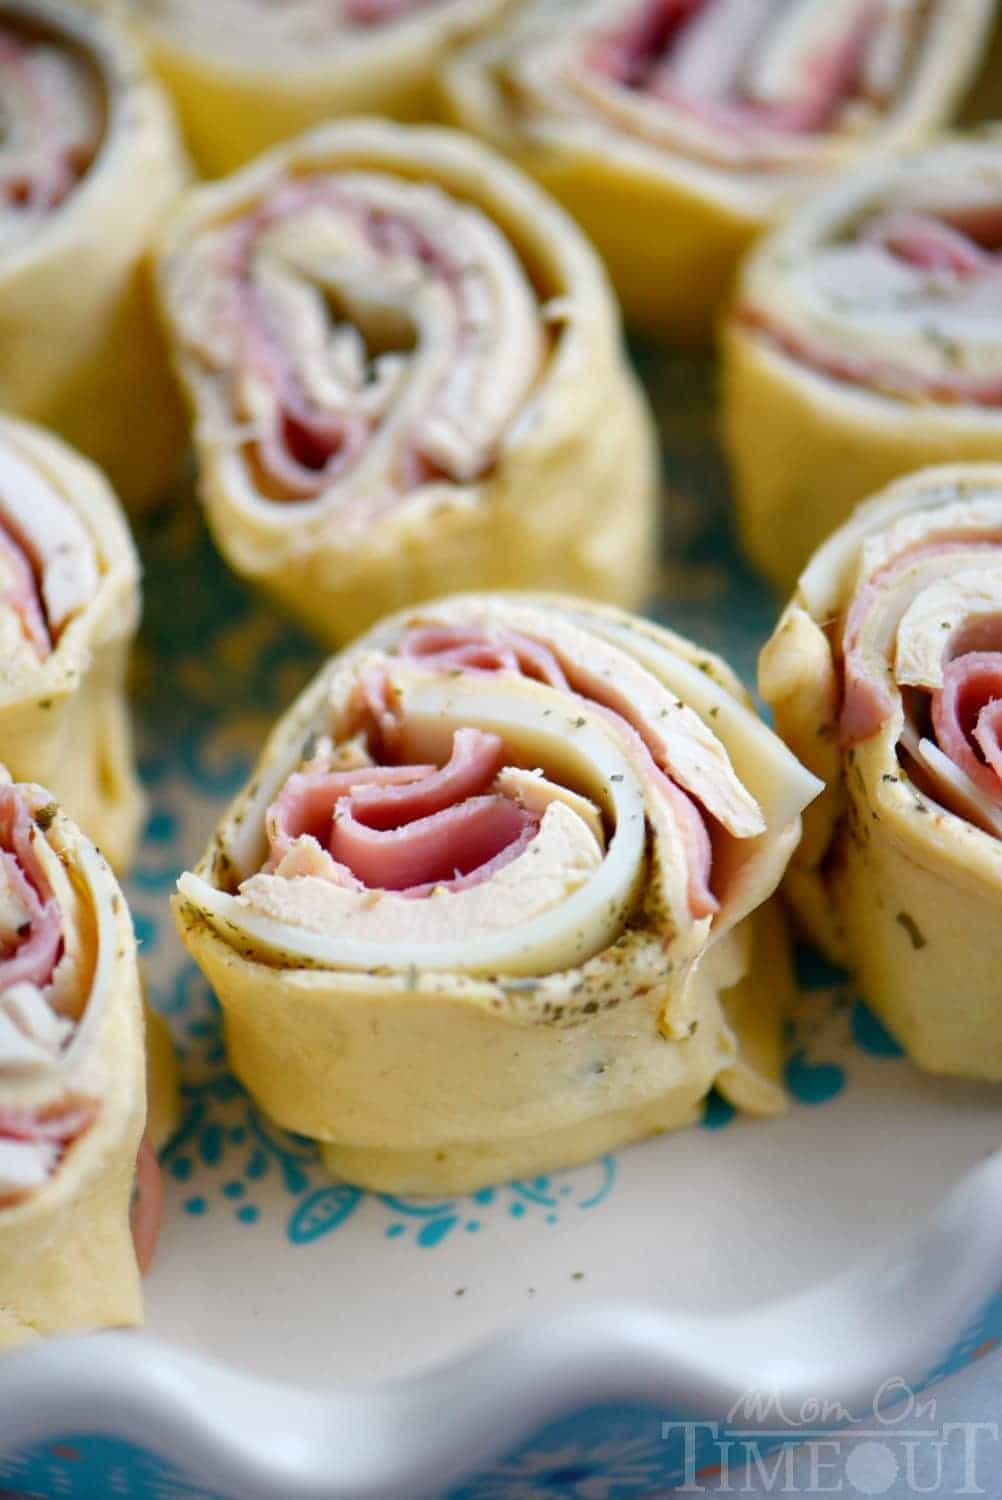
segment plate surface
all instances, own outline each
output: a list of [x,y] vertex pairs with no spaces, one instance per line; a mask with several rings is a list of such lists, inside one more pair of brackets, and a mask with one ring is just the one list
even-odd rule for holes
[[[685,1474],[684,1434],[661,1432],[673,1416],[724,1418],[743,1393],[767,1389],[864,1411],[886,1378],[916,1383],[988,1350],[1002,1329],[998,1266],[1002,1163],[983,1164],[1000,1140],[1000,1091],[919,1076],[840,976],[801,953],[802,1000],[789,1032],[790,1114],[770,1124],[742,1119],[713,1097],[703,1125],[578,1170],[436,1203],[366,1194],[326,1179],[312,1147],[261,1119],[227,1070],[216,1003],[175,937],[166,904],[177,872],[199,854],[223,806],[244,780],[266,729],[320,660],[320,653],[225,573],[189,505],[152,519],[141,538],[147,569],[147,613],[137,671],[142,767],[151,805],[143,851],[128,888],[156,1003],[172,1025],[183,1063],[187,1117],[165,1160],[168,1195],[163,1241],[147,1288],[148,1332],[58,1343],[7,1359],[0,1368],[0,1483],[42,1495],[344,1495],[569,1496],[595,1500],[654,1493]],[[672,502],[658,616],[729,658],[748,681],[775,611],[769,596],[732,555],[722,468],[709,425],[711,368],[686,358],[668,361],[637,353],[662,423]],[[426,1373],[468,1356],[475,1368]],[[939,1201],[980,1166],[941,1211]],[[512,1328],[515,1342],[483,1350]]]

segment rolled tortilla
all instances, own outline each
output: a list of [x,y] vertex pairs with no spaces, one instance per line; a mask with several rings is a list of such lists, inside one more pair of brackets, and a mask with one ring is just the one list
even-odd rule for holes
[[794,752],[828,784],[806,817],[804,839],[790,866],[786,889],[803,924],[831,957],[855,970],[863,994],[919,1066],[933,1072],[1002,1080],[1002,925],[998,920],[1002,891],[1002,722],[1002,466],[971,465],[930,469],[899,482],[859,509],[812,559],[760,662],[760,686],[780,732]]
[[173,469],[183,430],[153,306],[146,259],[151,240],[185,179],[184,161],[170,109],[157,84],[144,76],[133,48],[107,17],[41,0],[1,0],[0,17],[0,407],[52,427],[102,466],[127,504],[140,503],[161,494]]
[[0,418],[0,757],[17,778],[40,777],[119,870],[129,862],[138,834],[144,805],[134,766],[131,729],[125,693],[128,652],[139,622],[139,561],[124,516],[101,473],[53,436],[19,420]]
[[193,192],[169,228],[160,256],[158,280],[177,365],[194,409],[201,489],[216,542],[235,570],[262,585],[325,640],[340,643],[384,613],[455,586],[561,588],[633,605],[646,591],[654,558],[655,455],[651,418],[621,351],[617,313],[598,261],[572,222],[528,181],[482,147],[453,133],[354,120],[321,128],[221,184]]
[[1002,136],[1001,132],[984,139],[956,140],[857,173],[819,197],[755,250],[745,265],[724,339],[724,430],[734,470],[741,537],[751,559],[779,586],[788,590],[815,547],[846,518],[855,504],[898,476],[927,465],[961,459],[1002,459]]
[[[146,1105],[142,1011],[133,932],[125,902],[105,862],[41,786],[11,783],[5,775],[0,783],[0,1104],[0,1350],[47,1333],[136,1324],[142,1319],[139,1273],[130,1222],[130,1204],[137,1181],[148,1190],[156,1163],[137,1166]],[[136,1209],[137,1226],[150,1214],[143,1202]]]
[[821,180],[870,155],[919,140],[946,120],[977,64],[993,12],[989,0],[706,0],[528,0],[508,24],[457,52],[443,70],[448,117],[507,151],[573,212],[607,260],[629,320],[657,332],[704,337],[728,289],[738,258],[753,238]]
[[320,1140],[332,1172],[376,1190],[452,1193],[577,1163],[642,1137],[691,1122],[714,1083],[739,1107],[763,1115],[783,1109],[779,1035],[790,979],[782,934],[754,926],[800,835],[800,812],[820,788],[758,719],[726,666],[664,629],[601,606],[534,596],[462,595],[389,619],[328,665],[277,726],[250,783],[221,822],[200,865],[180,879],[174,910],[183,939],[221,999],[232,1066],[266,1111],[285,1126]]
[[263,4],[255,0],[131,0],[130,10],[146,44],[151,63],[172,94],[189,145],[201,172],[211,177],[232,171],[266,149],[332,117],[368,114],[413,121],[435,117],[437,70],[453,48],[512,8],[513,0],[287,0],[281,4]]

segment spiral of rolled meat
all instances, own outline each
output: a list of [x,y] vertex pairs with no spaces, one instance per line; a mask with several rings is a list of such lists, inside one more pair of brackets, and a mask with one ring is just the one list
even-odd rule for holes
[[[130,1223],[130,1202],[145,1113],[145,1069],[141,1004],[131,923],[117,884],[97,851],[64,815],[48,791],[34,784],[12,783],[4,771],[0,789],[0,1348],[48,1333],[140,1321],[139,1271]],[[147,1207],[137,1217],[148,1251],[156,1229]]]
[[415,121],[437,117],[436,73],[451,50],[512,9],[517,0],[279,0],[132,0],[128,7],[145,43],[153,65],[173,96],[189,146],[201,171],[210,177],[234,170],[267,148],[329,118],[363,114]]
[[933,1071],[1002,1078],[1002,1014],[996,981],[1001,952],[995,937],[1002,880],[1002,471],[994,465],[932,468],[900,482],[860,509],[814,557],[762,658],[761,685],[783,737],[829,785],[807,817],[805,840],[791,867],[789,889],[804,921],[836,957],[856,970],[864,993],[918,1063]]
[[740,253],[757,232],[824,176],[889,147],[916,141],[946,119],[978,62],[993,9],[976,0],[753,0],[533,0],[493,33],[461,50],[445,68],[445,92],[454,118],[508,150],[574,211],[608,260],[627,312],[634,320],[676,332],[704,334],[720,304]]
[[389,609],[440,592],[460,577],[471,586],[528,584],[581,590],[620,603],[636,602],[647,586],[653,550],[654,460],[650,421],[619,347],[617,319],[601,270],[576,228],[523,178],[474,143],[447,132],[415,130],[378,122],[351,122],[323,128],[226,182],[195,194],[173,224],[160,260],[160,286],[179,369],[194,406],[202,491],[217,543],[235,569],[261,582],[328,640],[341,640]]
[[186,168],[170,109],[156,84],[144,75],[133,47],[108,16],[43,0],[4,0],[0,7],[0,407],[54,429],[105,468],[126,503],[140,503],[161,494],[172,472],[182,433],[180,405],[172,385],[149,287],[147,254],[167,208],[184,184]]
[[769,576],[788,587],[811,552],[860,500],[902,473],[949,458],[1002,458],[1002,137],[955,140],[854,175],[814,201],[754,251],[743,271],[725,339],[725,427],[735,472],[739,515],[746,549]]
[[41,777],[118,868],[127,863],[135,844],[142,815],[142,799],[135,770],[125,686],[128,652],[139,618],[139,563],[125,518],[99,471],[52,436],[24,422],[0,417],[0,757],[16,777]]
[[390,619],[330,664],[277,728],[250,785],[223,822],[203,862],[180,881],[176,910],[181,933],[223,1002],[233,1065],[264,1107],[287,1126],[319,1138],[333,1171],[369,1185],[421,1191],[465,1187],[586,1159],[602,1150],[691,1119],[714,1081],[751,1111],[771,1112],[783,1103],[777,1077],[783,958],[781,936],[758,944],[750,918],[771,893],[799,836],[799,813],[818,788],[753,714],[725,666],[657,626],[575,601],[469,595]]

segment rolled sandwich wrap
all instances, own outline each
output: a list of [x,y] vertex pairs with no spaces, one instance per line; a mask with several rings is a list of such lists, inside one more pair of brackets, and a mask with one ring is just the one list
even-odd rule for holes
[[250,783],[224,818],[199,866],[181,878],[174,908],[183,939],[221,998],[232,1065],[265,1110],[285,1126],[321,1140],[332,1172],[371,1188],[419,1192],[459,1191],[580,1162],[643,1136],[690,1122],[714,1083],[738,1106],[763,1115],[781,1110],[780,1029],[790,983],[782,933],[753,925],[799,838],[801,810],[820,788],[759,720],[727,667],[669,632],[616,611],[567,599],[464,595],[392,618],[328,664],[276,728]]
[[101,473],[56,438],[24,422],[0,416],[0,757],[16,778],[41,778],[118,869],[127,865],[137,838],[144,804],[134,766],[130,720],[125,694],[128,654],[139,620],[139,562],[124,516]]
[[901,474],[950,459],[1002,459],[1002,136],[1001,132],[984,139],[956,140],[861,171],[817,198],[754,251],[744,267],[724,338],[724,428],[733,468],[742,541],[750,557],[779,586],[790,589],[810,554],[859,502]]
[[183,431],[180,407],[170,377],[149,285],[147,251],[168,207],[185,181],[185,166],[171,112],[157,85],[144,76],[132,46],[105,16],[43,0],[2,0],[0,7],[0,407],[52,427],[102,465],[127,504],[145,501],[161,493],[173,468]]
[[854,969],[863,994],[916,1062],[928,1071],[1002,1080],[1002,939],[998,914],[1002,893],[1002,757],[999,752],[1002,663],[1002,466],[973,465],[930,469],[897,483],[858,510],[813,558],[761,659],[760,687],[788,744],[828,785],[806,817],[804,839],[790,867],[786,889],[803,924],[834,959]]
[[12,783],[5,775],[0,784],[0,1301],[0,1350],[43,1334],[141,1322],[142,1314],[137,1256],[130,1227],[130,1204],[137,1184],[144,1190],[134,1212],[137,1240],[149,1248],[154,1237],[155,1161],[139,1161],[146,1101],[142,1014],[134,938],[125,902],[105,862],[41,786]]
[[529,0],[506,25],[457,52],[443,70],[449,117],[507,151],[569,207],[605,256],[629,319],[660,332],[704,336],[728,288],[738,257],[754,236],[819,181],[868,155],[918,140],[944,122],[976,66],[992,14],[989,0],[702,0]]
[[436,73],[450,50],[512,8],[512,0],[289,0],[277,5],[245,0],[133,0],[128,7],[146,44],[151,63],[173,96],[189,146],[202,172],[212,177],[234,170],[262,151],[332,117],[369,114],[408,120],[432,119],[437,108]]
[[388,611],[455,586],[570,588],[617,603],[636,603],[647,589],[654,552],[655,463],[651,419],[622,354],[617,313],[598,261],[574,225],[529,182],[479,145],[450,132],[354,120],[320,129],[221,184],[194,192],[171,225],[160,255],[159,286],[179,371],[194,408],[201,489],[216,542],[236,571],[264,586],[327,641],[340,642]]

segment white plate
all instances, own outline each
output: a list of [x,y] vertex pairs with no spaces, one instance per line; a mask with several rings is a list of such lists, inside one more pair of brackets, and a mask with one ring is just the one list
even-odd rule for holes
[[[145,538],[149,603],[139,690],[151,815],[142,857],[129,888],[159,1007],[168,1015],[183,1053],[188,1119],[167,1157],[168,1202],[163,1239],[147,1290],[147,1332],[50,1343],[3,1360],[0,1374],[0,1483],[39,1495],[164,1497],[211,1492],[245,1500],[301,1497],[572,1497],[596,1500],[651,1493],[685,1476],[687,1436],[695,1466],[717,1462],[713,1430],[661,1425],[698,1417],[762,1431],[755,1444],[805,1435],[846,1408],[874,1423],[873,1408],[984,1351],[1002,1334],[1002,1158],[987,1159],[1000,1140],[1000,1091],[917,1075],[839,978],[804,959],[804,996],[790,1033],[791,1113],[772,1124],[735,1118],[715,1099],[706,1124],[577,1171],[434,1205],[362,1194],[324,1178],[312,1148],[260,1120],[227,1072],[214,1002],[173,936],[165,903],[176,872],[199,852],[225,801],[242,780],[265,727],[320,658],[227,577],[187,511],[153,521]],[[748,669],[771,618],[771,602],[720,544],[722,499],[716,456],[706,439],[705,370],[680,361],[646,368],[664,418],[679,499],[662,615]],[[741,1398],[766,1390],[777,1396],[747,1412]]]

